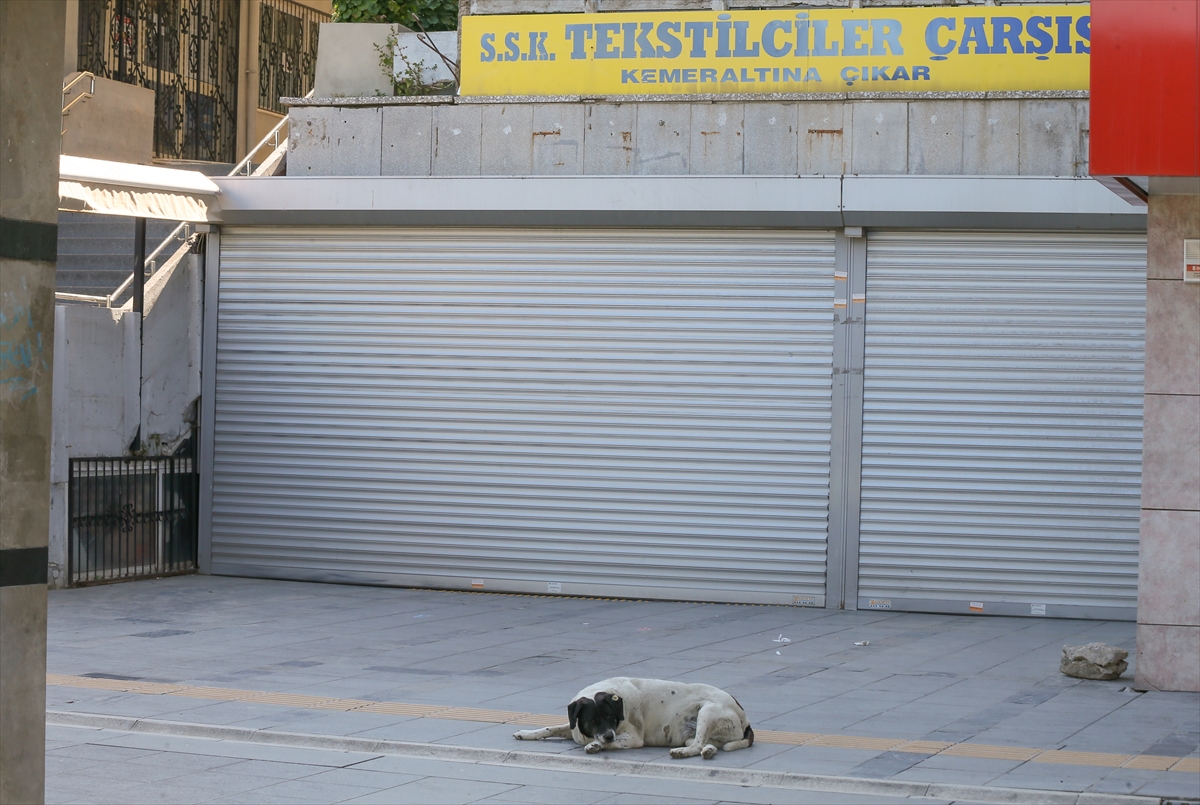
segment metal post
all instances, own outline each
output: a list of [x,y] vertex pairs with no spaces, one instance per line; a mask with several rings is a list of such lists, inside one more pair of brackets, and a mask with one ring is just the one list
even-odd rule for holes
[[857,610],[857,591],[860,507],[863,385],[866,284],[866,240],[860,231],[836,235],[833,362],[829,543],[827,559],[826,608]]
[[135,251],[133,272],[134,276],[134,291],[133,310],[139,314],[143,313],[144,305],[145,274],[144,269],[146,249],[146,218],[136,218],[135,223],[134,246]]
[[155,527],[156,531],[155,552],[153,560],[148,562],[150,566],[149,572],[156,573],[161,573],[167,570],[164,558],[165,544],[165,532],[166,526],[162,512],[166,511],[166,506],[164,490],[164,468],[169,463],[161,460],[153,465],[155,482],[153,510],[161,515],[156,517]]
[[137,313],[138,339],[138,374],[137,378],[138,418],[138,429],[131,450],[141,449],[142,385],[144,349],[144,332],[145,318],[144,314],[146,233],[146,219],[138,217],[135,221],[135,251],[133,272],[134,282],[133,312]]
[[127,61],[125,37],[127,32],[126,23],[126,0],[117,0],[115,11],[116,19],[116,38],[118,62],[116,79],[123,82],[127,80]]

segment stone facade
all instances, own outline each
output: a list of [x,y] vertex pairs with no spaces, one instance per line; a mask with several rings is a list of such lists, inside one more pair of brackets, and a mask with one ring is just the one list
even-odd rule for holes
[[636,101],[482,103],[448,99],[420,103],[363,99],[308,103],[290,109],[289,176],[385,175],[418,176],[629,175],[886,175],[1087,176],[1088,100],[1075,98],[1011,99]]
[[1137,685],[1142,688],[1200,691],[1200,286],[1182,283],[1183,239],[1200,237],[1200,195],[1151,195],[1149,199],[1146,360],[1142,504],[1139,569]]

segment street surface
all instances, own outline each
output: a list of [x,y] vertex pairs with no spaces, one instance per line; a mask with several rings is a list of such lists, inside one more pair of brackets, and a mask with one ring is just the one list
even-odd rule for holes
[[[910,802],[1147,803],[1200,800],[1200,695],[1131,691],[1133,668],[1113,683],[1071,679],[1057,672],[1062,645],[1100,641],[1133,650],[1133,623],[833,611],[801,608],[495,595],[192,576],[51,592],[46,802],[208,803],[333,802],[801,803]],[[715,684],[732,692],[750,714],[758,739],[751,749],[674,762],[661,747],[589,756],[569,741],[516,742],[514,729],[565,719],[565,705],[580,687],[609,676],[649,676]]]

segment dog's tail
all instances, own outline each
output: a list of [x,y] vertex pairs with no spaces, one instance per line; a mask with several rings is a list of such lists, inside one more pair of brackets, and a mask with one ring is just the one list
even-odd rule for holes
[[728,742],[722,747],[723,751],[733,751],[750,747],[754,742],[754,733],[752,727],[747,725],[744,731],[744,736],[742,740]]

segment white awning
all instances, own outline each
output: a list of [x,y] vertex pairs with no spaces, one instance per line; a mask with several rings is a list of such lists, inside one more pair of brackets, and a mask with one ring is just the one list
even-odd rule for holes
[[192,222],[221,222],[218,198],[221,190],[211,179],[199,172],[62,155],[60,159],[59,210]]

